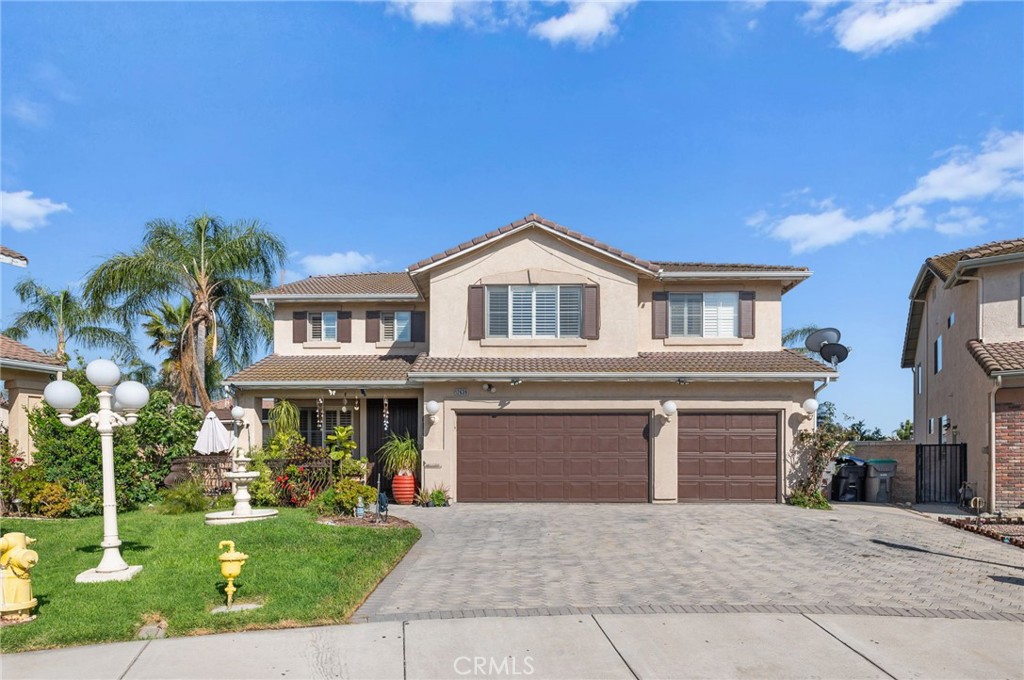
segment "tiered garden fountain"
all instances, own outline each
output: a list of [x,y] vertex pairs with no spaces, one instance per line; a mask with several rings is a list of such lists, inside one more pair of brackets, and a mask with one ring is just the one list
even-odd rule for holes
[[235,504],[233,510],[207,513],[205,523],[209,525],[215,525],[239,523],[266,519],[278,515],[278,510],[272,509],[251,508],[251,496],[248,489],[250,483],[260,476],[260,472],[247,470],[247,466],[251,463],[252,459],[238,453],[238,434],[245,411],[239,406],[235,406],[231,412],[235,425],[235,438],[232,456],[232,470],[224,474],[225,478],[231,480],[236,489],[234,495]]

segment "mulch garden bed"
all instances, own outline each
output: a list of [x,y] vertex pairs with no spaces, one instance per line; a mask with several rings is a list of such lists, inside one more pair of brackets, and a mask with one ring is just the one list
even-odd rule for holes
[[1024,549],[1024,517],[998,518],[967,518],[939,517],[940,521],[948,525],[995,539]]
[[374,521],[374,517],[372,513],[367,513],[364,517],[360,518],[354,516],[338,515],[324,516],[317,519],[318,523],[333,526],[355,526],[373,528],[393,528],[414,527],[412,523],[404,519],[393,516],[389,516],[387,520],[381,524]]

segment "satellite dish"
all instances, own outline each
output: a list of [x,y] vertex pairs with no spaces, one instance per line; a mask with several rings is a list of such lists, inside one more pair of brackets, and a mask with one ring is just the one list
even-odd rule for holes
[[841,344],[830,342],[821,346],[820,353],[823,359],[827,362],[831,363],[833,366],[844,361],[848,357],[849,351],[847,347]]
[[838,343],[841,337],[840,331],[835,328],[822,328],[809,335],[805,341],[805,345],[807,349],[813,352],[819,352],[824,345]]

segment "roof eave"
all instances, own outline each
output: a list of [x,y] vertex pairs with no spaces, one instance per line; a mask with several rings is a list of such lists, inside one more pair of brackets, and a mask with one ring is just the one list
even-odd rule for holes
[[967,259],[958,261],[950,275],[944,282],[944,288],[948,289],[959,283],[964,273],[970,270],[991,266],[995,266],[1003,264],[1010,264],[1024,260],[1024,253],[1010,253],[1006,254],[972,259]]
[[5,358],[0,358],[0,367],[4,367],[43,373],[53,374],[59,371],[67,371],[66,365],[61,364],[57,365],[44,363]]
[[228,379],[221,383],[226,386],[252,388],[284,387],[301,388],[319,388],[323,387],[334,388],[351,389],[381,387],[409,387],[407,380],[367,381],[337,380],[327,380],[313,381],[307,380],[285,381],[234,380]]
[[27,258],[18,258],[0,254],[0,263],[9,264],[14,266],[23,268],[27,267],[28,262]]
[[418,293],[394,294],[261,294],[257,293],[250,296],[252,300],[259,302],[299,302],[322,301],[326,302],[389,301],[419,301],[423,299]]
[[801,272],[797,271],[760,271],[756,270],[740,271],[709,271],[671,272],[662,270],[657,277],[664,281],[705,280],[745,280],[778,281],[782,282],[783,293],[788,292],[807,279],[814,273],[810,271]]
[[510,371],[462,372],[454,371],[420,372],[410,372],[409,381],[442,380],[477,380],[526,379],[539,381],[554,380],[598,380],[621,381],[625,380],[702,381],[810,381],[828,378],[834,380],[839,377],[839,373],[834,371],[810,372],[779,372],[775,373],[751,372],[726,372],[704,373],[680,372],[544,372]]
[[406,269],[407,273],[413,277],[468,254],[475,252],[492,244],[529,228],[539,228],[558,238],[566,240],[580,247],[593,252],[600,256],[619,262],[628,267],[639,271],[648,276],[657,276],[658,270],[652,267],[639,264],[587,243],[568,234],[563,233],[541,222],[532,220],[521,225],[446,256],[432,262],[419,266],[413,266]]

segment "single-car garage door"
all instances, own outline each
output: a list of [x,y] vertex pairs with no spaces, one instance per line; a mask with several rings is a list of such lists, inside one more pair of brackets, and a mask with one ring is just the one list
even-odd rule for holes
[[457,501],[527,502],[532,501],[570,502],[647,502],[649,494],[649,475],[648,414],[624,413],[463,413],[457,414]]
[[678,413],[678,502],[746,501],[776,502],[778,452],[778,418],[776,414],[754,413]]

